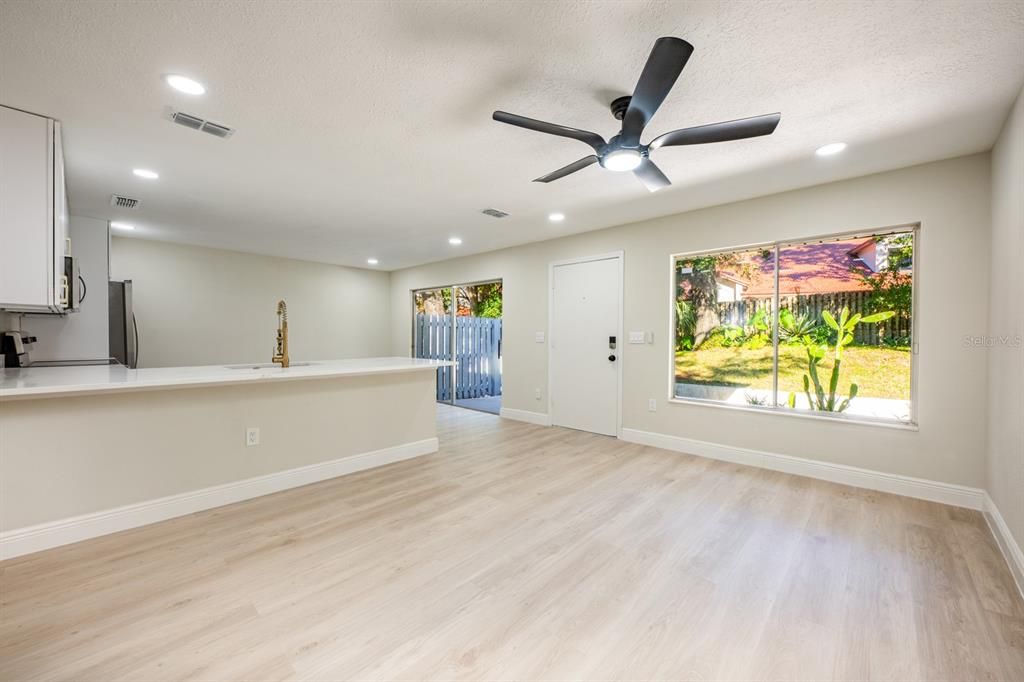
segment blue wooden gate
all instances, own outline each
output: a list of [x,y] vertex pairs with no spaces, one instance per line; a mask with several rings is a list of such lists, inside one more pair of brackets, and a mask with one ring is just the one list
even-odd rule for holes
[[418,314],[415,319],[414,342],[414,357],[445,360],[454,359],[456,365],[453,372],[446,368],[438,370],[437,383],[437,401],[451,402],[453,389],[456,400],[501,395],[501,349],[502,319],[461,316],[455,318],[455,333],[453,338],[451,316]]

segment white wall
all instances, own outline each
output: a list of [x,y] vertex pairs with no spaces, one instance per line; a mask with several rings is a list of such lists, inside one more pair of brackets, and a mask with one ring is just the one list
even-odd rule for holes
[[39,339],[30,352],[31,361],[58,360],[102,359],[109,357],[108,330],[108,258],[109,238],[107,221],[71,215],[69,225],[72,253],[79,261],[80,273],[86,284],[86,294],[79,311],[62,316],[25,314],[22,319],[22,329],[35,335]]
[[114,237],[111,249],[111,272],[113,280],[133,279],[133,302],[140,333],[139,367],[181,366],[270,361],[275,341],[277,299],[286,299],[289,313],[290,353],[293,360],[332,359],[389,355],[389,275],[382,272],[132,238]]
[[5,311],[0,311],[0,331],[8,331],[19,330],[21,329],[20,322],[21,322],[20,315],[16,313],[9,313]]
[[[987,355],[962,343],[964,333],[984,333],[988,326],[986,279],[989,264],[990,162],[988,154],[979,154],[755,199],[632,224],[393,272],[391,280],[392,353],[408,355],[411,347],[410,290],[444,283],[502,278],[504,282],[504,407],[546,413],[547,347],[534,341],[534,332],[547,329],[547,265],[554,260],[621,250],[625,252],[625,331],[654,331],[654,345],[623,345],[623,427],[796,456],[976,487],[985,485]],[[922,222],[918,275],[920,344],[918,394],[919,431],[839,423],[684,404],[666,404],[670,366],[669,311],[671,303],[669,254],[909,223]],[[658,411],[647,412],[648,398],[657,398]],[[534,400],[534,389],[541,389],[542,399]]]
[[1018,99],[992,152],[992,224],[989,345],[985,350],[989,359],[988,424],[988,491],[1019,546],[1024,546],[1024,278],[1021,274],[1024,263],[1024,93]]

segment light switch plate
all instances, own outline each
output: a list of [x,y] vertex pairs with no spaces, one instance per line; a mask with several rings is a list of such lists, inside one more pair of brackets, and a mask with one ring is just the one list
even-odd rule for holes
[[545,332],[541,331],[537,331],[539,332],[535,332],[535,342],[538,343],[544,343],[545,341]]
[[642,344],[646,343],[646,336],[644,331],[629,331],[629,344]]

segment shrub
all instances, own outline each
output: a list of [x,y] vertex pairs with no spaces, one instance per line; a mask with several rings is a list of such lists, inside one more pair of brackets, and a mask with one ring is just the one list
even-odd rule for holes
[[781,341],[792,343],[799,342],[802,337],[811,333],[818,326],[815,320],[810,316],[806,314],[794,315],[792,311],[788,309],[782,309],[779,313],[779,337]]
[[909,348],[911,344],[911,338],[909,335],[905,336],[898,336],[890,335],[882,338],[882,344],[887,347],[901,349]]
[[692,302],[684,299],[677,299],[675,304],[676,306],[677,350],[692,350],[694,346],[697,318],[696,312]]
[[741,345],[744,339],[743,329],[735,325],[720,325],[711,331],[705,338],[703,342],[699,345],[698,349],[704,349],[736,347]]
[[742,346],[745,349],[755,350],[767,347],[771,345],[771,338],[766,336],[763,334],[756,334],[756,335],[748,337],[743,341]]

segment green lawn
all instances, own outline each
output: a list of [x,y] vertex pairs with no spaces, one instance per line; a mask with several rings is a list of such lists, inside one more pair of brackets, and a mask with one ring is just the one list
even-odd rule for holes
[[[771,347],[754,350],[736,347],[732,348],[719,347],[676,353],[676,381],[699,384],[744,387],[771,390],[773,355]],[[860,396],[909,400],[911,357],[909,350],[869,346],[852,346],[844,349],[840,379],[840,392],[845,394],[851,382],[857,383]],[[782,345],[779,349],[779,390],[783,392],[803,392],[803,375],[807,373],[807,357],[804,347]],[[828,357],[819,363],[819,376],[826,386],[832,369],[832,360]]]

